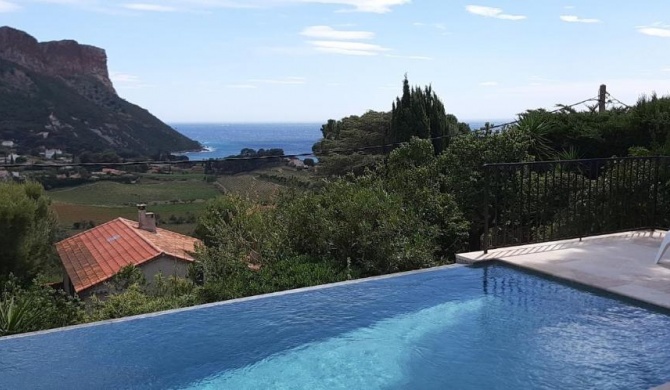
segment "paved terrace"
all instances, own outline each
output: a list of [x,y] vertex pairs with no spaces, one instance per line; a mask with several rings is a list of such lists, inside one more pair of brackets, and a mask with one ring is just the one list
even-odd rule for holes
[[655,257],[665,233],[661,231],[641,231],[584,238],[581,242],[577,239],[552,242],[489,250],[488,255],[480,251],[461,254],[457,255],[457,262],[469,264],[491,260],[497,260],[562,279],[601,289],[616,294],[665,308],[670,309],[670,249],[659,264],[654,264]]

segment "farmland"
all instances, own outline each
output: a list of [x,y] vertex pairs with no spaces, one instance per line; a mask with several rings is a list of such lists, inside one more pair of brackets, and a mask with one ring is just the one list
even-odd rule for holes
[[220,191],[213,185],[204,181],[202,175],[178,174],[180,175],[164,175],[159,180],[148,175],[142,177],[133,184],[126,184],[108,181],[103,181],[50,191],[49,195],[52,200],[52,207],[57,214],[61,225],[71,234],[91,226],[101,224],[118,217],[122,217],[135,220],[137,216],[136,203],[147,203],[149,210],[157,214],[161,226],[171,230],[186,234],[192,234],[196,219],[205,208],[207,200],[220,195]]
[[245,174],[219,176],[212,183],[205,181],[205,175],[185,172],[169,174],[142,174],[135,183],[130,184],[108,181],[102,181],[49,191],[53,209],[57,214],[61,224],[68,234],[73,234],[94,225],[98,225],[119,217],[137,219],[136,203],[144,203],[148,205],[148,210],[157,214],[161,227],[185,234],[192,234],[197,220],[205,208],[208,200],[225,193],[238,194],[258,201],[269,202],[291,181],[308,180],[313,174],[308,172],[300,172],[287,168],[274,168]]

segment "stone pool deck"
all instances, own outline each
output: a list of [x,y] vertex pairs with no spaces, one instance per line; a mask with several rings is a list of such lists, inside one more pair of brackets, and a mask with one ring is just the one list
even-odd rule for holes
[[482,251],[458,254],[456,262],[468,264],[492,260],[497,260],[561,279],[604,290],[608,292],[664,308],[670,309],[670,250],[658,265],[653,263],[665,231],[639,231],[583,238],[581,242],[577,239],[551,242],[490,250],[486,255]]

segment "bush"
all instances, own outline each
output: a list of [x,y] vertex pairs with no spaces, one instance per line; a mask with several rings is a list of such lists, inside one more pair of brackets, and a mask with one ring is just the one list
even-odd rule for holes
[[350,182],[343,180],[338,180],[325,186],[323,190],[316,194],[301,194],[283,198],[277,209],[281,223],[287,230],[288,241],[295,252],[316,258],[332,259],[339,267],[344,268],[349,264],[364,276],[382,274],[426,267],[435,265],[436,261],[433,256],[436,246],[437,229],[421,220],[417,214],[405,207],[401,197],[386,191],[378,181],[365,182],[361,180]]
[[31,286],[27,288],[21,287],[18,279],[11,277],[4,285],[0,294],[0,336],[47,329],[71,325],[78,323],[84,318],[84,305],[76,298],[71,297],[61,290],[54,289],[45,284],[43,280],[35,280]]

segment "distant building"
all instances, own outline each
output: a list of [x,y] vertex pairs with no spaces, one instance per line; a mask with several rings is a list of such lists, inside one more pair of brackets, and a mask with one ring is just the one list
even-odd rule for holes
[[9,153],[11,154],[6,155],[5,160],[7,163],[11,163],[16,161],[17,158],[21,157],[20,155],[13,153]]
[[15,143],[12,141],[2,141],[1,144],[2,147],[10,147],[10,148],[15,146]]
[[292,158],[288,161],[287,165],[291,167],[295,167],[297,169],[305,169],[307,168],[302,160],[301,160],[297,158]]
[[46,149],[44,153],[44,157],[47,159],[52,159],[56,156],[64,153],[59,149]]
[[194,261],[192,254],[200,241],[194,238],[156,227],[155,215],[146,211],[144,205],[138,205],[138,223],[121,217],[56,243],[56,248],[64,268],[64,289],[71,294],[77,293],[83,300],[93,294],[104,295],[108,294],[106,283],[123,268],[132,264],[142,270],[147,281],[151,282],[158,273],[168,276],[174,275],[186,277],[189,265]]
[[103,168],[101,172],[103,174],[107,175],[120,176],[126,173],[126,172],[120,170],[109,168]]

